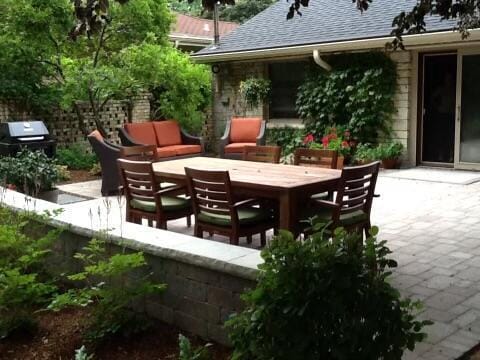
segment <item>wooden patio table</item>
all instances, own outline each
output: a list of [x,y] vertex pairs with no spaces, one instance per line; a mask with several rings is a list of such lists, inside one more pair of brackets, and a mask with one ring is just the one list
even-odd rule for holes
[[153,163],[154,174],[163,181],[179,184],[186,184],[185,167],[203,170],[228,170],[235,195],[268,198],[277,200],[279,204],[279,228],[295,232],[298,224],[298,211],[300,207],[305,205],[307,200],[314,194],[335,189],[341,175],[341,170],[336,170],[314,167],[308,167],[278,164],[274,164],[225,159],[202,157],[189,158]]

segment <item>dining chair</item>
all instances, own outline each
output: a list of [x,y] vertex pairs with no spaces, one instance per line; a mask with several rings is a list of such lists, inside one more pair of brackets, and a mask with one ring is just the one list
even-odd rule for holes
[[124,159],[136,161],[157,161],[157,153],[155,145],[139,145],[137,146],[124,146],[120,147],[120,157]]
[[335,150],[317,149],[297,148],[294,153],[294,165],[307,166],[312,166],[325,168],[336,169],[337,167],[338,151]]
[[[161,189],[154,174],[151,161],[134,161],[123,159],[118,159],[117,161],[122,183],[122,189],[126,199],[126,221],[141,224],[142,219],[147,219],[150,226],[154,220],[157,228],[167,229],[167,221],[186,217],[187,221],[187,226],[191,226],[191,216],[193,212],[190,199],[183,197],[175,196],[182,191],[182,186],[176,185]],[[185,192],[185,188],[183,186],[183,192]]]
[[329,224],[329,228],[332,230],[338,227],[343,227],[348,230],[357,229],[365,232],[367,237],[371,227],[370,215],[380,164],[378,161],[371,164],[353,167],[347,167],[342,170],[342,174],[337,189],[336,197],[334,201],[322,200],[316,200],[313,205],[309,210],[309,218],[314,217],[318,220]]
[[[294,153],[294,165],[301,166],[308,166],[324,168],[335,169],[337,168],[338,151],[334,150],[320,149],[315,149],[297,148]],[[332,191],[328,192],[325,192],[314,194],[311,198],[315,200],[324,200],[333,199],[333,192]]]
[[243,153],[242,160],[246,161],[250,161],[279,164],[280,160],[281,152],[281,147],[277,146],[249,146],[251,145],[243,147]]
[[208,171],[189,168],[185,168],[185,172],[187,177],[187,183],[192,202],[195,219],[195,225],[194,229],[195,236],[203,238],[203,232],[206,231],[223,235],[228,236],[232,245],[239,245],[239,237],[247,237],[247,241],[251,242],[252,235],[259,233],[261,237],[261,245],[265,247],[266,241],[266,231],[273,228],[275,224],[273,212],[260,206],[258,199],[247,199],[236,202],[234,198],[229,173],[228,171]]

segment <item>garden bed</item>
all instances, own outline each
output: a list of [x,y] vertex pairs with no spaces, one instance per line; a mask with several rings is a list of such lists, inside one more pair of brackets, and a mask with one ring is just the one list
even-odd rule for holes
[[[37,314],[38,328],[33,335],[21,334],[0,341],[0,359],[19,359],[26,360],[33,359],[37,360],[50,359],[69,359],[73,358],[75,351],[82,346],[82,333],[85,327],[84,320],[90,315],[86,309],[70,309],[59,312],[42,312]],[[108,360],[163,359],[178,359],[179,350],[178,339],[180,331],[176,328],[155,320],[153,327],[143,334],[139,334],[128,339],[120,337],[107,341],[95,351],[95,358]],[[221,360],[228,359],[231,353],[229,349],[214,343],[209,349],[213,360]],[[193,336],[188,336],[194,346],[203,346],[205,342]]]
[[96,180],[101,179],[101,177],[97,175],[92,175],[89,170],[69,170],[70,175],[70,179],[63,181],[58,184],[69,184],[83,182]]

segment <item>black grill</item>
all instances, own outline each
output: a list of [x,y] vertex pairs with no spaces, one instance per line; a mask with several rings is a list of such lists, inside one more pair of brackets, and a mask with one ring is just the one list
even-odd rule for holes
[[56,140],[49,136],[49,132],[43,121],[24,121],[20,122],[16,122],[0,123],[0,156],[15,156],[20,149],[26,147],[32,151],[39,150],[43,150],[47,156],[51,157],[55,156],[56,146]]

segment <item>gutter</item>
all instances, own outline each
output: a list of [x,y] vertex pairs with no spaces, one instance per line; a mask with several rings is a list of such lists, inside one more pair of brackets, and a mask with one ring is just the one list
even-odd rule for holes
[[[205,54],[194,54],[191,56],[194,61],[200,63],[209,63],[223,61],[228,61],[278,57],[298,55],[312,55],[314,50],[325,53],[348,51],[378,49],[384,49],[387,44],[394,40],[393,36],[375,38],[322,43],[275,48],[249,50],[232,52]],[[418,34],[403,36],[403,42],[406,49],[411,49],[420,48],[433,45],[435,46],[440,45],[457,44],[463,41],[466,43],[480,40],[480,29],[475,29],[470,31],[469,37],[465,40],[462,39],[462,35],[458,32],[453,30]]]

